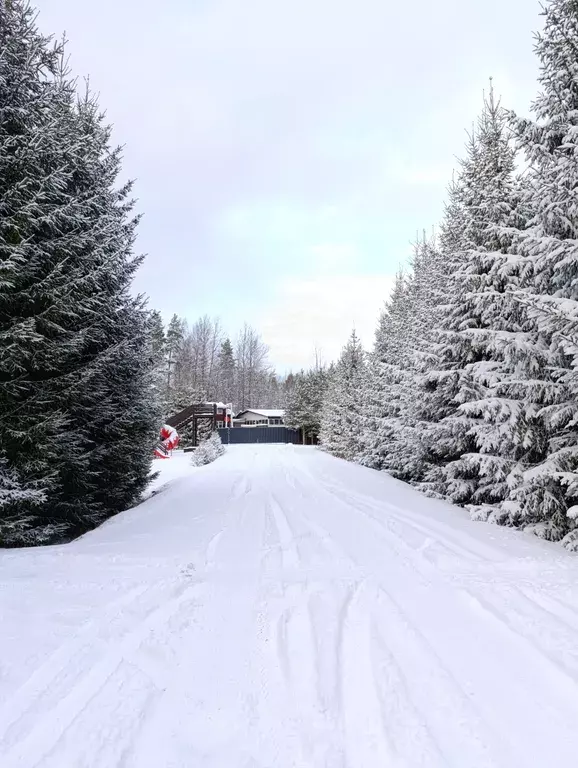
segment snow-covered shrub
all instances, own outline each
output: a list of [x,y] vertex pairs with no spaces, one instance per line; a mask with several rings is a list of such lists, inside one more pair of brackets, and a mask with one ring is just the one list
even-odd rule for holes
[[198,467],[206,465],[214,461],[225,453],[225,449],[217,432],[213,432],[208,439],[202,441],[193,454],[192,461],[193,465]]
[[578,529],[572,531],[565,536],[562,540],[562,545],[567,549],[572,552],[578,553]]

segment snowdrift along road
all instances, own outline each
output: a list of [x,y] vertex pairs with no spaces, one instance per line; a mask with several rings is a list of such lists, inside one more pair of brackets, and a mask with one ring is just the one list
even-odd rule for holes
[[66,547],[3,553],[0,560],[0,767],[7,768],[438,768],[574,768],[578,763],[578,560],[561,549],[519,533],[469,522],[460,510],[427,499],[387,477],[331,458],[311,448],[251,446],[230,449],[224,458],[206,468],[192,469],[186,456],[162,464],[170,482],[144,504],[110,521],[97,531]]

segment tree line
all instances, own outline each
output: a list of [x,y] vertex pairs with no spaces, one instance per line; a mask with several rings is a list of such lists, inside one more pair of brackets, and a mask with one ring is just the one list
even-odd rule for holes
[[[578,5],[570,0],[552,0],[544,10],[545,25],[535,44],[540,63],[540,92],[533,105],[533,119],[523,119],[502,106],[491,87],[449,190],[444,215],[436,236],[418,238],[410,269],[400,271],[377,327],[373,351],[366,355],[354,332],[319,393],[319,373],[304,374],[294,396],[309,392],[319,419],[316,428],[323,446],[333,454],[390,473],[431,495],[466,507],[474,519],[528,529],[540,536],[578,550],[578,69]],[[299,423],[298,400],[290,406],[290,420]]]
[[166,417],[196,402],[222,402],[233,405],[235,411],[251,408],[283,408],[293,384],[293,375],[279,376],[269,361],[269,350],[258,332],[246,323],[232,340],[226,334],[218,318],[203,316],[192,323],[174,314],[165,329],[160,312],[154,310],[150,319],[154,343],[156,389]]

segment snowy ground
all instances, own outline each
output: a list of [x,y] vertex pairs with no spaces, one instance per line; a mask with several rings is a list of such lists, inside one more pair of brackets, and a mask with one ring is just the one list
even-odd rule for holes
[[192,470],[188,455],[160,464],[163,474],[151,499],[70,546],[2,553],[0,557],[0,764],[1,768],[407,768],[429,767],[574,768],[578,762],[578,558],[526,535],[469,521],[459,510],[424,498],[387,477],[333,459],[309,448],[243,445],[208,467]]

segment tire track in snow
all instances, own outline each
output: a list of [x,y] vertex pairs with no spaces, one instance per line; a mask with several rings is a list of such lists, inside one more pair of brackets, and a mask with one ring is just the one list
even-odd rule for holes
[[162,694],[138,668],[127,662],[121,662],[115,673],[108,679],[83,710],[78,713],[71,724],[54,746],[40,761],[42,768],[56,768],[84,766],[92,768],[124,768],[149,713],[158,702]]
[[287,685],[291,691],[297,706],[312,714],[321,711],[317,681],[318,660],[317,647],[308,606],[314,592],[312,585],[297,584],[288,586],[285,595],[288,605],[282,612],[277,621],[277,651],[281,668]]
[[113,639],[118,644],[108,649],[100,660],[80,673],[73,681],[69,691],[63,697],[56,697],[48,709],[42,699],[36,700],[11,726],[16,729],[22,721],[26,720],[24,732],[15,733],[17,740],[8,733],[2,741],[3,748],[0,752],[0,763],[3,768],[35,768],[64,735],[72,723],[115,673],[123,661],[134,654],[150,631],[167,623],[170,619],[192,596],[202,585],[180,585],[170,600],[158,606],[158,597],[154,602],[155,608],[123,637]]
[[447,763],[437,741],[428,724],[427,716],[410,696],[406,672],[396,659],[382,636],[381,626],[382,616],[377,617],[373,609],[371,623],[371,662],[384,725],[390,733],[395,752],[401,755],[412,754],[412,764],[406,768],[447,768]]
[[204,556],[204,567],[207,572],[215,570],[217,566],[217,553],[222,540],[234,523],[232,520],[231,503],[243,505],[246,501],[246,497],[251,493],[252,487],[251,479],[245,475],[239,475],[236,482],[232,482],[232,490],[229,503],[225,506],[226,514],[226,522],[225,526],[215,533],[210,540],[207,545]]
[[549,616],[573,632],[578,633],[578,616],[576,612],[576,606],[572,607],[564,601],[557,597],[540,592],[534,589],[514,587],[523,597],[530,601],[533,605],[538,606]]
[[[315,524],[309,517],[304,515],[300,507],[307,498],[307,494],[299,477],[295,472],[291,473],[285,461],[282,466],[283,470],[283,480],[289,493],[287,494],[283,504],[283,513],[292,532],[294,542],[300,542],[297,546],[299,552],[300,564],[302,569],[314,570],[325,561],[334,561],[340,557],[330,538],[323,529]],[[280,486],[276,486],[278,492]]]
[[[367,581],[372,584],[375,591],[394,603],[401,615],[405,616],[400,604],[394,600],[391,589],[393,585],[403,584],[409,587],[409,592],[417,597],[426,594],[435,584],[437,589],[442,589],[451,602],[458,604],[454,589],[448,584],[447,579],[430,564],[426,563],[409,545],[397,536],[393,536],[390,531],[363,508],[351,504],[333,494],[329,494],[335,499],[335,503],[344,508],[345,513],[357,512],[370,523],[370,530],[374,530],[376,535],[371,547],[379,557],[367,561],[370,569]],[[485,719],[482,711],[475,708],[473,702],[461,687],[455,672],[450,670],[424,634],[406,617],[406,632],[418,633],[421,638],[421,646],[424,654],[430,658],[432,668],[438,668],[438,679],[444,680],[452,692],[452,702],[459,702],[460,706],[454,703],[448,709],[448,717],[453,708],[469,711],[465,721],[474,723],[476,727],[462,741],[465,750],[471,738],[480,750],[476,758],[475,766],[493,766],[492,757],[487,757],[485,744],[499,742],[505,748],[499,733]],[[367,560],[371,551],[364,546],[364,555]],[[380,563],[386,565],[386,574],[381,572]],[[356,538],[351,538],[347,543],[357,544]],[[399,661],[404,668],[409,662]],[[356,557],[346,556],[355,563]],[[456,768],[461,768],[460,762],[455,762]],[[392,620],[389,610],[387,621]],[[447,610],[442,599],[441,606]],[[471,749],[462,753],[471,754]],[[483,738],[479,740],[479,734],[484,734]]]
[[[543,593],[535,592],[535,599],[531,598],[515,585],[508,585],[494,588],[491,595],[486,588],[483,597],[469,589],[460,588],[459,594],[467,595],[471,605],[475,605],[491,614],[498,627],[501,622],[511,633],[513,640],[524,645],[527,651],[535,656],[536,662],[542,665],[546,663],[554,674],[562,672],[563,685],[573,687],[573,683],[565,676],[569,675],[578,683],[578,650],[574,636],[568,633],[568,628],[573,632],[578,631],[578,618],[562,606],[558,607],[551,601],[551,611],[543,605],[549,600]],[[413,551],[404,542],[403,535],[394,534],[402,548],[407,552]],[[552,632],[550,624],[552,617],[560,626],[557,632]],[[451,546],[457,555],[462,555],[459,546]],[[423,526],[417,526],[422,532],[428,530]],[[529,606],[529,610],[520,610],[523,605]],[[420,561],[415,560],[416,564],[423,571]],[[506,596],[499,595],[504,590],[508,591]],[[552,648],[556,648],[556,655],[552,656]],[[386,503],[389,515],[390,504]],[[560,612],[567,618],[562,619]],[[391,515],[398,519],[399,515]],[[412,522],[410,527],[416,527]]]
[[239,480],[238,484],[234,482],[232,486],[232,490],[231,499],[234,501],[238,501],[244,497],[250,494],[252,490],[252,483],[250,478],[245,474],[239,476],[238,480]]
[[[357,727],[363,718],[369,716],[366,708],[358,718],[348,702],[353,700],[359,705],[359,698],[351,698],[352,694],[348,687],[355,686],[355,673],[352,677],[346,671],[358,652],[356,640],[351,638],[349,626],[351,608],[362,585],[355,561],[342,549],[324,527],[299,511],[299,501],[291,505],[290,510],[318,541],[338,567],[346,569],[337,581],[330,577],[329,583],[324,582],[316,589],[309,588],[306,602],[309,617],[307,633],[312,633],[316,647],[317,663],[307,677],[317,679],[316,703],[314,707],[304,705],[310,720],[318,710],[324,713],[325,720],[334,723],[334,727],[341,733],[341,741],[338,747],[334,744],[332,759],[339,760],[339,765],[355,766],[394,765],[391,761],[391,752],[385,745],[383,738],[371,734],[363,739],[359,747],[352,746],[353,733],[362,734]],[[293,618],[296,629],[300,628],[300,636],[304,635],[305,619],[302,615],[297,622],[294,618],[303,608],[298,609],[293,602],[283,616]],[[307,498],[307,487],[297,476],[290,485],[302,500]],[[289,663],[283,650],[279,654],[283,668],[288,669]],[[282,646],[286,646],[287,624],[281,628]],[[361,685],[371,685],[371,674],[366,674]],[[358,762],[359,754],[368,758],[363,762]],[[349,581],[349,586],[342,583],[344,579]],[[320,761],[313,765],[327,764]],[[289,508],[284,513],[289,516]],[[312,575],[314,585],[316,575]],[[304,704],[300,698],[300,707]],[[336,757],[337,751],[342,757]],[[306,754],[312,754],[309,749]]]
[[[418,523],[408,522],[406,518],[396,513],[399,508],[386,502],[373,502],[369,496],[365,499],[358,495],[352,495],[338,486],[326,482],[317,487],[307,489],[304,483],[301,483],[300,493],[305,499],[308,491],[318,496],[320,492],[337,502],[342,507],[352,509],[363,514],[379,535],[391,541],[392,537],[398,540],[397,552],[401,554],[401,547],[405,552],[406,556],[414,563],[422,563],[421,568],[431,561],[424,559],[422,552],[430,542],[440,544],[455,555],[466,560],[483,561],[482,557],[477,549],[465,547],[461,543],[454,543],[450,533],[448,538],[443,540],[436,538],[436,532]],[[390,518],[401,524],[409,527],[429,537],[419,549],[412,548],[399,532],[393,531],[388,523]],[[434,563],[430,565],[435,568]]]
[[81,627],[72,639],[59,646],[29,677],[0,709],[0,745],[5,743],[9,729],[24,716],[29,708],[49,689],[68,666],[73,658],[90,648],[95,641],[102,626],[111,624],[123,615],[124,609],[128,607],[147,591],[147,585],[139,585],[111,604]]
[[[518,646],[520,658],[527,657],[528,664],[537,670],[541,668],[544,678],[556,679],[558,691],[565,691],[567,698],[567,706],[575,709],[578,715],[578,650],[576,646],[576,634],[570,635],[564,627],[559,627],[556,631],[552,631],[551,622],[543,622],[537,612],[542,610],[533,602],[527,599],[520,601],[521,593],[516,589],[482,594],[462,589],[461,594],[473,610],[484,617],[500,632]],[[525,604],[526,610],[520,608]]]
[[[449,526],[425,519],[418,519],[415,513],[386,501],[379,501],[359,495],[352,495],[340,487],[332,484],[324,483],[323,490],[335,498],[349,503],[353,508],[364,512],[383,528],[387,527],[387,518],[393,519],[402,526],[412,529],[431,539],[435,544],[440,544],[460,558],[476,562],[492,562],[499,558],[499,554],[496,550],[469,537],[471,545],[465,544],[462,537],[457,537]],[[400,533],[390,531],[395,535],[407,544]]]
[[214,570],[215,566],[216,556],[219,544],[227,529],[223,528],[214,535],[209,542],[205,554],[205,569],[208,571]]
[[[344,563],[343,553],[331,540],[322,527],[314,524],[299,511],[299,501],[280,504],[275,493],[275,498],[284,516],[271,515],[286,553],[291,536],[292,546],[301,541],[297,551],[299,570],[305,570],[305,579],[286,583],[287,571],[292,569],[285,560],[279,583],[267,576],[261,587],[269,596],[277,583],[282,592],[277,599],[281,606],[276,612],[270,596],[262,613],[266,615],[273,609],[269,631],[263,632],[262,649],[257,657],[265,659],[257,672],[270,707],[278,707],[296,744],[291,749],[295,765],[316,767],[345,768],[345,759],[341,709],[339,702],[339,648],[342,625],[341,613],[345,610],[350,593],[355,589],[349,567],[347,575],[350,584],[344,584],[344,574],[336,581],[330,572],[328,581],[318,563],[310,560],[321,545],[340,566]],[[300,494],[297,478],[288,483],[285,476],[283,483],[294,493]],[[282,485],[278,483],[274,486],[280,494]]]
[[374,587],[374,609],[378,618],[374,624],[384,644],[403,670],[411,702],[421,702],[427,712],[426,726],[445,758],[447,766],[462,768],[466,762],[469,768],[495,768],[499,763],[490,745],[500,743],[500,753],[505,752],[501,737],[489,726],[475,704],[472,696],[465,691],[462,685],[435,650],[428,639],[404,611],[401,605],[382,585]]
[[295,537],[290,525],[286,514],[281,504],[275,495],[271,493],[267,503],[268,509],[272,516],[276,526],[281,547],[282,564],[283,570],[299,570],[300,559],[295,541]]
[[[476,755],[472,766],[496,766],[486,744],[497,741],[493,729],[476,710],[468,695],[463,690],[455,677],[444,665],[423,635],[419,650],[429,661],[429,665],[436,671],[432,673],[435,681],[431,688],[432,702],[439,687],[450,691],[445,696],[451,701],[446,710],[446,718],[451,720],[452,714],[459,713],[466,725],[458,739],[469,758],[473,751]],[[395,537],[397,546],[392,550],[392,535],[370,515],[371,528],[375,528],[383,547],[382,560],[396,563],[395,573],[401,568],[398,578],[408,578],[410,574],[414,580],[418,579],[418,589],[428,586],[429,582],[425,574],[416,569],[416,560],[425,565],[412,549]],[[362,739],[363,746],[356,752],[349,749],[349,765],[374,765],[378,754],[380,759],[387,759],[386,764],[395,765],[392,747],[385,736],[379,736],[379,730],[374,726],[373,740]],[[350,744],[353,732],[358,733],[363,724],[361,719],[356,719],[356,713],[347,710],[349,700],[360,702],[360,696],[347,689],[343,671],[339,676],[338,686],[344,744]],[[350,607],[360,586],[356,585],[345,600],[338,620],[339,626],[336,650],[339,669],[344,670],[347,663],[346,659],[353,654],[347,650]],[[313,526],[327,541],[331,541],[331,550],[343,561],[356,562],[332,538],[331,534],[316,521]],[[375,724],[378,710],[374,702],[379,701],[379,712],[383,708],[379,691],[375,690],[371,713],[365,712],[364,717]],[[379,593],[389,594],[380,578],[374,588]],[[418,632],[407,619],[407,625],[400,634]],[[454,766],[462,768],[458,749]],[[443,731],[444,718],[437,721],[438,731]],[[408,666],[407,660],[401,660],[402,669]],[[342,506],[349,506],[342,499],[336,499]],[[367,670],[362,676],[363,680],[371,676]],[[384,621],[391,622],[391,610]],[[418,689],[415,685],[411,693],[415,696]],[[436,743],[436,737],[431,735],[431,742]],[[400,649],[404,647],[403,638],[399,644]],[[369,632],[366,621],[364,632]],[[350,643],[354,648],[357,643]],[[408,573],[407,564],[411,569]],[[354,507],[357,512],[362,511]]]
[[275,654],[271,657],[271,645],[265,636],[263,656],[269,660],[264,673],[264,684],[268,694],[281,708],[282,716],[291,726],[290,730],[298,745],[293,747],[293,758],[296,766],[346,766],[345,743],[341,697],[340,673],[341,643],[344,615],[352,595],[358,589],[354,583],[346,588],[341,584],[337,586],[320,583],[292,584],[285,588],[281,600],[282,606],[277,615],[271,619],[271,634],[275,639]]
[[[299,510],[299,506],[297,502],[293,506],[293,511],[296,511],[304,526],[310,530],[318,539],[322,546],[330,556],[338,561],[346,562],[353,566],[353,561],[337,544],[329,533],[319,522],[312,519]],[[303,502],[307,497],[308,490],[302,480],[296,479],[291,487],[299,493],[300,498]]]
[[[329,475],[325,472],[317,472],[314,476],[304,467],[302,473],[311,479],[311,484],[340,500],[345,500],[356,509],[359,505],[378,514],[377,521],[382,521],[385,511],[401,523],[409,526],[429,537],[434,541],[451,546],[453,551],[462,558],[466,560],[485,561],[491,562],[503,559],[503,555],[500,550],[478,540],[464,531],[461,535],[456,535],[455,529],[447,523],[425,516],[407,507],[402,507],[398,505],[364,493],[351,494],[347,486],[335,482],[336,476]],[[433,501],[424,496],[424,504]]]
[[[181,626],[165,637],[173,658],[169,660],[164,694],[148,715],[146,724],[127,759],[127,768],[160,768],[164,766],[203,766],[218,768],[222,766],[273,764],[260,761],[260,743],[263,737],[252,738],[252,729],[262,697],[258,688],[259,672],[254,666],[255,648],[259,646],[258,632],[262,622],[259,595],[264,583],[261,561],[265,523],[269,515],[268,496],[258,488],[254,496],[243,496],[231,508],[223,534],[218,543],[214,569],[194,607],[194,614],[184,606]],[[142,647],[137,660],[142,665]],[[266,594],[271,595],[268,584]],[[174,620],[182,615],[180,610]]]
[[381,766],[401,767],[394,750],[386,724],[383,720],[376,680],[371,659],[371,618],[364,604],[365,583],[361,582],[353,587],[346,598],[339,615],[339,636],[337,652],[339,662],[340,696],[339,694],[346,764],[356,768],[373,768]]
[[[488,742],[494,744],[501,753],[508,750],[515,761],[515,747],[506,737],[509,733],[502,719],[496,717],[494,697],[505,676],[510,682],[508,692],[510,700],[518,695],[518,703],[509,709],[507,719],[515,730],[525,721],[531,729],[538,728],[540,700],[554,702],[549,711],[549,718],[557,723],[563,740],[553,747],[561,763],[568,759],[567,749],[571,735],[571,712],[578,716],[576,701],[578,692],[573,681],[567,679],[562,685],[563,692],[554,684],[543,663],[544,659],[538,665],[539,674],[535,679],[532,686],[528,686],[528,652],[535,659],[540,657],[541,651],[530,643],[526,648],[526,663],[520,658],[520,639],[515,633],[508,639],[500,625],[484,619],[479,612],[471,611],[471,616],[476,623],[469,632],[464,624],[458,630],[463,639],[460,647],[465,651],[456,656],[447,653],[440,642],[443,632],[433,624],[432,606],[424,602],[418,612],[417,606],[412,606],[414,615],[420,614],[426,622],[427,633],[422,635],[434,640],[437,647],[436,653],[439,659],[446,658],[446,668],[456,682],[471,677],[475,684],[471,691],[481,691],[476,708],[479,723],[486,729]],[[440,606],[439,622],[451,625],[453,614],[464,617],[464,590],[449,582],[446,574],[425,563],[414,550],[397,537],[392,537],[382,525],[381,533],[375,528],[383,547],[383,558],[394,584],[405,584],[410,590],[405,590],[414,600],[426,590],[432,593],[431,601]],[[492,659],[492,653],[499,653],[488,668],[488,678],[494,680],[494,689],[488,688],[488,681],[478,671],[474,650],[477,646],[480,658]],[[393,592],[377,567],[375,573],[377,586],[393,599]],[[357,511],[365,515],[365,509],[357,507]]]

